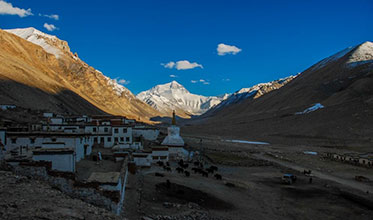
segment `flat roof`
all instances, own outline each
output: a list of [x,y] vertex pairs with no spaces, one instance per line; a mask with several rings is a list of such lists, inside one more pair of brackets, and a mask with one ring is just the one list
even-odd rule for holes
[[150,155],[149,153],[132,153],[132,156],[135,157],[146,157]]
[[114,184],[116,185],[118,183],[120,175],[120,172],[93,172],[90,176],[87,181],[90,182],[94,182],[104,184]]
[[152,147],[152,151],[168,151],[168,147],[163,147],[165,146],[161,147],[163,146],[155,146],[157,147]]
[[57,132],[46,132],[39,131],[35,132],[7,132],[7,136],[71,136],[77,137],[75,136],[88,136],[92,134],[90,133],[75,133]]
[[36,155],[43,155],[50,154],[48,155],[55,154],[70,154],[74,153],[74,150],[71,148],[41,148],[33,150],[33,154]]

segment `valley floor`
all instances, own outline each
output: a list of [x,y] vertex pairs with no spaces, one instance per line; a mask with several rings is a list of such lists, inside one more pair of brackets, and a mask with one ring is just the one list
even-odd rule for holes
[[[224,142],[218,137],[183,136],[190,150],[202,152],[205,167],[213,165],[218,166],[218,173],[222,175],[222,180],[217,180],[210,173],[207,178],[191,171],[195,164],[189,163],[187,170],[191,173],[189,177],[175,170],[178,166],[176,162],[170,162],[171,172],[165,171],[162,166],[154,165],[150,168],[139,169],[135,174],[129,174],[123,213],[118,217],[107,211],[69,197],[42,182],[15,175],[9,172],[0,171],[0,193],[2,200],[0,204],[0,215],[1,219],[123,219],[139,219],[143,220],[160,219],[265,219],[370,219],[373,214],[373,182],[359,182],[355,180],[355,176],[363,176],[373,181],[373,172],[372,168],[361,167],[330,160],[323,157],[323,153],[330,152],[344,152],[344,149],[303,145],[279,145],[274,144],[264,145]],[[298,177],[296,182],[291,185],[283,184],[281,178],[284,173],[292,173]],[[303,174],[303,170],[312,170],[312,184],[309,177]],[[305,151],[317,152],[317,155],[304,154]],[[156,173],[165,175],[164,177],[156,176]]]
[[[370,204],[373,200],[373,183],[358,182],[353,178],[359,174],[373,180],[372,169],[350,165],[328,160],[321,157],[321,153],[330,149],[303,146],[257,145],[221,142],[218,138],[202,138],[202,144],[200,144],[201,137],[191,137],[183,138],[189,146],[196,150],[204,149],[206,166],[215,165],[219,168],[218,173],[222,175],[223,180],[217,180],[211,175],[203,177],[199,174],[194,174],[191,168],[194,164],[189,164],[190,177],[177,173],[175,169],[178,165],[171,162],[172,172],[164,171],[162,167],[157,166],[142,169],[135,175],[130,175],[124,214],[129,219],[139,219],[144,216],[154,219],[370,219],[373,214],[373,208]],[[295,174],[298,178],[295,184],[289,185],[283,184],[280,179],[285,172]],[[303,174],[304,169],[309,169],[313,171],[312,183],[309,182],[309,177]],[[316,151],[319,155],[306,155],[303,151]],[[170,180],[171,186],[167,188],[166,180]],[[162,173],[164,177],[155,176],[155,173]]]

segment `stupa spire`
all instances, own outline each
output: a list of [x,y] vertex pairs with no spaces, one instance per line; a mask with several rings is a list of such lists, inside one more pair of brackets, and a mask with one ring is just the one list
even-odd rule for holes
[[173,110],[173,111],[172,115],[173,113],[172,121],[172,125],[176,125],[176,119],[175,114],[175,110]]

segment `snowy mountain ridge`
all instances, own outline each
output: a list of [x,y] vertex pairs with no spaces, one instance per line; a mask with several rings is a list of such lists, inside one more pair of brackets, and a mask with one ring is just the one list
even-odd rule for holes
[[[30,42],[40,46],[48,53],[53,54],[57,59],[61,59],[65,56],[72,57],[75,61],[80,63],[86,66],[89,66],[77,57],[77,55],[71,52],[67,42],[59,39],[55,36],[44,33],[32,27],[27,28],[21,28],[4,30],[10,33],[14,34]],[[109,85],[118,97],[124,95],[131,99],[135,99],[135,96],[126,88],[120,84],[114,79],[112,79],[106,76],[99,70],[94,70],[106,79],[108,87]]]
[[294,75],[292,75],[285,78],[283,78],[269,82],[265,83],[260,83],[248,88],[242,88],[234,93],[217,105],[211,109],[212,111],[232,104],[237,103],[249,98],[255,99],[269,92],[280,88],[291,81],[299,75],[292,76]]
[[345,63],[347,67],[355,67],[355,66],[367,63],[373,63],[373,43],[369,41],[367,41],[363,43],[356,46],[351,46],[339,52],[320,61],[311,67],[312,70],[316,70],[320,69],[328,64],[332,62],[334,62],[345,56],[348,56],[346,63]]
[[[67,43],[67,42],[59,40],[56,36],[47,34],[40,31],[32,27],[28,27],[30,28],[21,28],[4,30],[10,33],[14,34],[32,43],[36,44],[40,46],[47,52],[56,56],[56,58],[60,58],[63,54],[63,50],[69,49]],[[61,44],[58,46],[56,45]]]
[[207,97],[190,93],[187,89],[176,81],[172,81],[172,82],[156,86],[150,89],[151,90],[144,91],[138,94],[137,97],[157,110],[166,114],[170,114],[171,110],[175,110],[180,113],[181,112],[185,113],[185,115],[200,115],[202,114],[228,97],[227,93],[221,96],[211,96]]
[[[0,55],[2,71],[0,75],[21,83],[29,88],[36,88],[49,92],[44,96],[49,98],[40,99],[37,105],[29,101],[40,94],[35,92],[31,89],[21,95],[12,91],[2,91],[5,102],[11,102],[6,97],[18,97],[18,99],[13,98],[13,101],[19,105],[34,108],[38,108],[51,109],[57,112],[81,112],[88,111],[94,114],[100,114],[104,112],[115,115],[121,115],[146,121],[150,118],[161,114],[150,106],[138,99],[125,87],[116,81],[118,79],[112,79],[106,76],[101,72],[92,67],[79,58],[76,53],[71,52],[67,42],[55,36],[44,33],[31,27],[6,30],[0,30],[0,36],[2,40],[2,44],[0,44],[1,56]],[[60,95],[57,99],[55,96],[48,97],[51,93]],[[69,101],[73,101],[74,105],[68,105]],[[50,97],[54,102],[48,101]],[[64,93],[59,91],[67,91]]]

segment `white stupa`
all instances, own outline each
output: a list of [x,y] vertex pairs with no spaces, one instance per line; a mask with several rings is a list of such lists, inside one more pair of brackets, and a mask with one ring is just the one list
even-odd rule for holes
[[180,128],[177,126],[176,125],[175,111],[173,111],[172,125],[169,127],[168,128],[168,134],[161,144],[161,145],[174,146],[184,146],[184,142],[180,135]]

